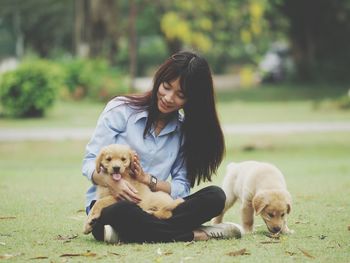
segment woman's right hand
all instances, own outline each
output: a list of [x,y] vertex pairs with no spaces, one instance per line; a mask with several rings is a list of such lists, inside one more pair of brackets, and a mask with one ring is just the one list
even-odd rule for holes
[[117,181],[115,180],[110,176],[106,176],[105,174],[94,171],[92,178],[92,181],[96,184],[101,186],[106,187],[109,189],[111,195],[117,200],[127,200],[135,203],[139,203],[141,200],[139,196],[136,194],[138,193],[136,189],[127,181],[121,178],[121,179]]
[[126,180],[121,178],[121,179],[117,181],[111,178],[109,179],[107,183],[110,192],[112,196],[113,196],[118,200],[126,200],[131,202],[138,203],[141,201],[140,197],[136,194],[138,193],[136,189]]

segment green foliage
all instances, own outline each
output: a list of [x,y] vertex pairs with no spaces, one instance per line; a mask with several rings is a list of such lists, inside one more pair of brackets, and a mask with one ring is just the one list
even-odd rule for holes
[[350,97],[348,96],[344,96],[338,100],[337,103],[338,107],[341,109],[350,109]]
[[16,70],[6,73],[1,77],[0,88],[0,98],[5,115],[16,117],[41,117],[49,107],[53,105],[55,98],[62,83],[63,75],[59,67],[47,61],[39,60],[35,60],[33,61],[27,61],[21,64]]
[[149,37],[143,37],[139,44],[138,53],[138,74],[142,76],[145,75],[153,75],[155,71],[155,67],[158,67],[168,56],[168,51],[164,39],[158,36],[151,36]]
[[[4,26],[8,34],[7,39],[0,33],[0,44],[3,40],[3,45],[8,44],[15,46],[14,42],[18,43],[18,39],[23,37],[25,43],[25,47],[34,50],[41,56],[46,57],[55,49],[63,49],[71,51],[72,47],[72,24],[74,20],[74,1],[66,0],[57,1],[55,0],[32,0],[28,1],[18,0],[2,0],[0,3],[0,15],[1,19],[0,28]],[[5,47],[0,46],[0,55],[5,55]]]
[[[281,34],[276,34],[270,27],[271,10],[269,2],[264,0],[235,1],[213,0],[206,0],[184,1],[178,0],[171,3],[163,4],[166,11],[162,14],[160,23],[162,32],[171,52],[175,52],[179,49],[186,48],[197,50],[204,54],[208,59],[215,73],[236,73],[231,71],[231,66],[244,64],[253,65],[257,65],[263,55],[269,47],[269,44],[282,38]],[[279,18],[274,12],[273,21],[280,25]]]
[[[275,7],[275,13],[282,13],[290,24],[285,32],[289,35],[293,55],[299,79],[306,81],[334,81],[347,83],[350,79],[349,70],[350,53],[347,51],[350,44],[350,1],[311,0],[307,1],[301,0],[272,0],[271,5]],[[314,11],[317,4],[317,12]]]
[[59,62],[59,63],[66,73],[65,82],[67,88],[67,92],[62,94],[63,98],[71,98],[77,100],[79,100],[86,97],[92,100],[99,101],[106,101],[118,94],[122,94],[128,91],[127,80],[119,69],[110,67],[109,63],[103,59],[72,59],[68,60]]
[[[86,47],[86,55],[94,58],[102,56],[118,67],[128,68],[130,49],[129,45],[131,20],[129,14],[132,2],[138,10],[135,20],[138,46],[138,74],[145,74],[163,58],[163,53],[168,55],[181,49],[189,49],[201,52],[209,61],[214,73],[235,73],[237,66],[245,65],[256,66],[273,42],[288,41],[296,70],[295,76],[302,80],[319,81],[329,80],[347,82],[350,76],[348,72],[350,55],[347,51],[350,44],[350,1],[328,0],[241,0],[229,1],[225,0],[157,1],[152,4],[145,0],[132,1],[105,1],[33,0],[29,1],[17,0],[1,0],[0,5],[0,57],[6,57],[15,53],[20,56],[31,50],[43,57],[59,57],[59,53],[79,54]],[[159,54],[155,44],[163,44]],[[151,44],[150,38],[162,39]]]
[[340,97],[335,99],[328,99],[315,103],[314,107],[319,110],[320,109],[329,111],[332,110],[340,110],[344,112],[349,112],[350,110],[350,96],[348,95],[344,95]]

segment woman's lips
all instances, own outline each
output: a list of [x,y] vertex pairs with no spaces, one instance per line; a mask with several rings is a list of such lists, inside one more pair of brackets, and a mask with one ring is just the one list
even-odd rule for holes
[[162,107],[163,108],[167,110],[167,109],[172,108],[166,104],[161,100],[160,99],[160,103]]

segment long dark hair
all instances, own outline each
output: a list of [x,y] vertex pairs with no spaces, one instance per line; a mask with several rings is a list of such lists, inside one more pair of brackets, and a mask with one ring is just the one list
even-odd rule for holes
[[187,177],[192,187],[202,181],[211,181],[212,174],[215,174],[223,158],[225,150],[224,136],[219,122],[215,105],[215,99],[212,76],[208,63],[204,58],[194,53],[182,51],[175,54],[168,58],[158,69],[155,74],[153,81],[153,90],[140,95],[132,95],[126,96],[126,102],[137,108],[147,110],[148,114],[144,135],[145,136],[157,119],[160,113],[157,106],[157,93],[160,85],[165,82],[169,83],[179,78],[180,82],[180,86],[186,98],[186,102],[183,108],[185,117],[182,127],[182,131],[184,138],[183,150],[184,158],[187,170]]

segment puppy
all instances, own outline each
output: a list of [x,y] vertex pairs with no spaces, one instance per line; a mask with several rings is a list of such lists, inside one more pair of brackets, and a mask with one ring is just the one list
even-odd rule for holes
[[287,216],[291,211],[291,196],[287,190],[284,177],[280,170],[271,164],[254,161],[247,161],[239,163],[230,163],[227,167],[227,172],[224,178],[222,187],[227,197],[224,210],[219,216],[213,219],[214,224],[222,222],[225,212],[239,199],[241,203],[241,218],[243,227],[246,233],[253,232],[254,215],[261,215],[269,231],[274,234],[281,233],[293,233],[287,226]]
[[[138,204],[143,210],[161,219],[166,219],[172,217],[172,210],[185,201],[181,198],[173,200],[170,195],[162,191],[152,192],[148,186],[138,181],[133,174],[133,158],[134,152],[126,145],[113,144],[103,148],[96,159],[96,171],[102,171],[105,176],[110,176],[115,180],[119,180],[122,178],[130,182],[136,189],[141,200]],[[86,221],[84,225],[84,233],[87,234],[92,231],[92,225],[95,220],[100,217],[102,209],[118,201],[109,193],[109,188],[97,185],[97,200],[89,213]]]

